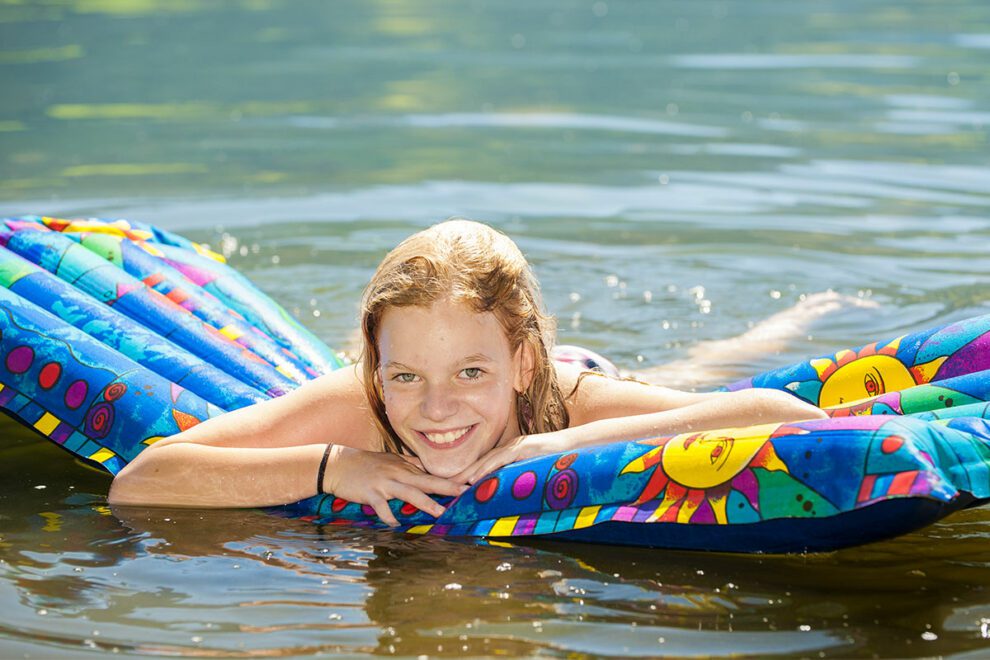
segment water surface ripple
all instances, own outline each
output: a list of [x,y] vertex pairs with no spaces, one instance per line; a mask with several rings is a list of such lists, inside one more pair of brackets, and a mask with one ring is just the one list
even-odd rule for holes
[[[698,386],[990,311],[989,83],[990,7],[975,0],[797,4],[709,0],[656,3],[556,0],[498,3],[287,0],[192,2],[55,0],[0,4],[0,68],[6,99],[0,114],[0,212],[129,217],[179,231],[214,246],[334,347],[351,347],[359,294],[382,254],[411,232],[453,214],[486,220],[512,234],[535,265],[563,341],[602,350],[627,369],[684,359],[700,342],[729,338],[814,292],[832,289],[876,307],[846,306],[767,353],[743,356]],[[286,522],[254,511],[110,510],[104,505],[108,481],[6,420],[0,445],[0,655],[7,657],[185,656],[204,657],[420,655],[850,657],[982,657],[990,651],[990,512],[977,508],[900,539],[831,554],[777,557],[721,555],[552,543],[484,545]]]

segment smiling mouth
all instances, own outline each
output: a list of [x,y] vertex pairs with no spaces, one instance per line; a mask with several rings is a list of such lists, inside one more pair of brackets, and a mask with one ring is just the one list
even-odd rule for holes
[[468,426],[443,432],[428,432],[416,431],[417,435],[430,447],[436,449],[450,449],[460,445],[467,440],[477,426],[477,424]]

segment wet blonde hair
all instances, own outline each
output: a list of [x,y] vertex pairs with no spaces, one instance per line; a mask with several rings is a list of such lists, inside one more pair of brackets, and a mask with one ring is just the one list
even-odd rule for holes
[[417,233],[404,240],[383,259],[364,292],[361,314],[363,386],[376,423],[382,434],[385,451],[399,453],[409,450],[388,422],[382,390],[378,336],[382,318],[388,307],[427,306],[442,300],[465,304],[478,313],[492,312],[501,324],[513,354],[522,347],[529,348],[534,359],[532,377],[525,392],[517,392],[516,414],[522,434],[549,432],[567,427],[569,420],[550,355],[555,329],[554,319],[544,313],[538,283],[525,257],[511,239],[487,225],[463,219],[451,219]]

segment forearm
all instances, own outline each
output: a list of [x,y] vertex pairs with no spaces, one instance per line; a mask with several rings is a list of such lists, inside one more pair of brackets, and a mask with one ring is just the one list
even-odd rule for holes
[[661,412],[598,420],[561,431],[564,443],[573,448],[648,437],[670,435],[734,427],[822,418],[827,417],[820,409],[805,403],[786,393],[770,390],[750,389],[711,397],[693,404]]
[[121,471],[114,480],[108,498],[110,504],[131,505],[207,507],[251,507],[276,505],[300,500],[316,494],[317,472],[326,445],[315,444],[278,448],[229,448],[190,443],[178,443],[165,446],[149,448]]

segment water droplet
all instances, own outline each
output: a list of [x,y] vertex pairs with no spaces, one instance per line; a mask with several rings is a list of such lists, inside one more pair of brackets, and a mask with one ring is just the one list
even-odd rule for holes
[[445,585],[444,588],[446,590],[457,591],[462,589],[462,585],[458,583],[454,582]]

